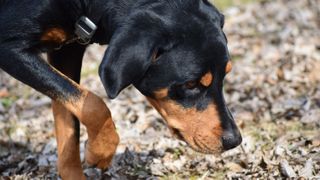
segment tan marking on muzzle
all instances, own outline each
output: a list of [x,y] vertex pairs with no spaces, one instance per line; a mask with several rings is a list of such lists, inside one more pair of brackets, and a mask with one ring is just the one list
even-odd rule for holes
[[66,41],[67,39],[67,35],[65,31],[63,29],[59,28],[51,28],[47,30],[46,30],[42,36],[41,37],[41,41],[50,42],[52,42],[60,44]]
[[200,82],[203,86],[207,87],[210,86],[213,80],[213,76],[211,72],[206,73],[201,79]]
[[222,148],[221,138],[222,134],[222,129],[219,118],[219,115],[216,109],[215,105],[211,104],[204,110],[200,111],[195,108],[190,108],[188,109],[183,107],[172,100],[164,99],[161,100],[152,98],[148,98],[149,101],[157,110],[166,121],[170,129],[174,132],[179,132],[178,136],[182,136],[183,138],[194,150],[205,153],[214,153],[221,152]]
[[226,66],[225,72],[227,73],[231,72],[232,68],[232,64],[231,61],[229,61]]

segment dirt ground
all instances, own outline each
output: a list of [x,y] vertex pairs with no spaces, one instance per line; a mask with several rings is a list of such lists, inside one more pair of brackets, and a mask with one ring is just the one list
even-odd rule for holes
[[[225,83],[226,100],[241,130],[243,137],[242,145],[219,156],[205,155],[194,152],[182,142],[174,139],[156,111],[152,109],[143,96],[132,87],[128,88],[115,100],[109,101],[96,73],[105,48],[94,45],[88,49],[84,64],[82,85],[103,97],[110,108],[119,133],[122,139],[111,168],[106,172],[86,167],[85,172],[90,179],[243,179],[275,179],[303,177],[307,179],[320,179],[320,29],[320,0],[274,0],[238,7],[225,9],[226,20],[225,31],[228,37],[230,50],[233,58],[234,69],[227,77]],[[50,108],[50,99],[21,84],[0,70],[0,179],[54,179],[58,178],[56,168],[57,154],[53,118]],[[84,144],[86,139],[85,128],[81,128],[81,152],[83,158]]]

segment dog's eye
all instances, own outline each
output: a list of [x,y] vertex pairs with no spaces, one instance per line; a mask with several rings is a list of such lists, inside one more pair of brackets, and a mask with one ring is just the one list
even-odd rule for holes
[[185,83],[184,86],[185,88],[190,89],[195,89],[197,86],[198,88],[199,82],[195,81],[189,81]]
[[156,50],[155,50],[152,56],[152,61],[153,63],[157,61],[158,59],[159,61],[159,59],[164,52],[164,49],[160,48]]
[[205,91],[205,88],[201,86],[199,81],[195,80],[194,81],[192,80],[193,81],[188,81],[183,84],[177,84],[171,87],[170,93],[170,97],[171,97],[174,99],[180,99],[191,98],[195,98],[202,94],[201,93]]

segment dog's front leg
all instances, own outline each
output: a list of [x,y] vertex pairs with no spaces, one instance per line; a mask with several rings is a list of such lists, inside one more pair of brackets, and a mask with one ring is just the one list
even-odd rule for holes
[[73,98],[71,100],[64,102],[64,106],[76,115],[82,123],[86,126],[88,135],[88,141],[86,147],[86,155],[85,153],[87,164],[103,169],[107,168],[110,164],[114,153],[119,142],[119,138],[117,132],[116,134],[115,126],[112,120],[110,111],[109,110],[101,98],[97,96],[93,93],[84,89],[80,89],[81,91],[81,96]]
[[[53,101],[52,106],[55,123],[55,128],[58,150],[58,171],[60,176],[64,179],[70,179],[79,180],[86,179],[83,173],[83,168],[82,170],[79,148],[80,125],[77,118],[60,103],[57,101]],[[69,78],[78,83],[80,82],[80,79],[82,60],[85,49],[85,47],[77,44],[72,44],[62,48],[61,50],[52,52],[48,54],[49,63]]]
[[77,126],[80,124],[76,120],[72,113],[69,112],[63,105],[56,101],[53,101],[52,106],[54,115],[55,123],[56,136],[58,147],[58,163],[57,165],[59,174],[62,178],[68,180],[82,180],[86,179],[83,173],[83,170],[81,164],[79,148],[79,138]]
[[80,122],[86,126],[89,136],[86,152],[86,159],[88,163],[103,169],[109,165],[118,145],[119,139],[109,110],[101,98],[90,92],[82,88],[76,83],[48,64],[39,56],[37,51],[30,49],[22,49],[18,47],[13,47],[12,44],[16,44],[20,46],[20,42],[13,43],[13,42],[7,45],[0,45],[0,67],[5,71],[17,79],[50,97],[55,101],[59,103],[78,118]]

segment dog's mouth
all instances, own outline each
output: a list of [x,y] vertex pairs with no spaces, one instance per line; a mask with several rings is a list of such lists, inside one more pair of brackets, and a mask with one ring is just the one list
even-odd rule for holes
[[176,138],[182,141],[185,141],[186,143],[186,141],[183,136],[182,134],[178,129],[174,128],[170,128],[172,133],[175,137]]
[[[191,147],[194,151],[205,154],[215,154],[217,155],[222,153],[223,152],[222,147],[222,145],[220,141],[219,142],[211,141],[215,143],[209,143],[208,140],[205,139],[200,136],[195,135],[187,136],[183,135],[183,133],[179,130],[175,128],[170,128],[173,135],[178,139],[187,143],[189,147]],[[217,138],[212,138],[215,139]]]
[[[221,133],[220,122],[215,107],[213,106],[208,107],[205,111],[199,111],[195,109],[189,109],[187,110],[178,105],[174,102],[162,101],[158,101],[151,98],[147,98],[150,102],[158,111],[162,116],[166,122],[171,132],[176,138],[185,142],[194,150],[201,153],[208,154],[220,154],[222,151]],[[185,116],[186,113],[189,116]]]
[[188,143],[192,149],[198,152],[205,154],[213,154],[217,155],[222,153],[223,152],[222,148],[221,143],[217,143],[220,145],[216,145],[214,146],[210,145],[207,143],[201,140],[196,137],[193,138],[194,146]]

